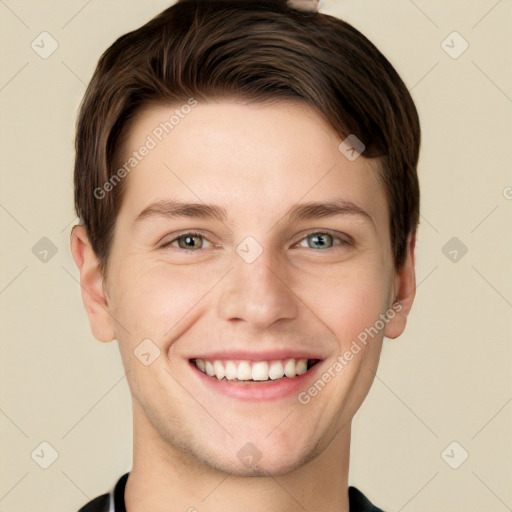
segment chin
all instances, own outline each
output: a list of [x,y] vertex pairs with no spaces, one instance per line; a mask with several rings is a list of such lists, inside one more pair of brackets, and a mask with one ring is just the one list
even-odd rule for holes
[[217,454],[217,457],[213,452],[210,457],[203,458],[203,462],[211,467],[223,472],[236,476],[245,477],[260,477],[283,476],[302,467],[317,456],[319,452],[313,447],[305,448],[301,450],[296,449],[290,450],[283,447],[273,446],[271,442],[264,446],[260,444],[261,450],[251,443],[246,443],[240,449],[236,450],[235,458],[226,459],[222,454]]

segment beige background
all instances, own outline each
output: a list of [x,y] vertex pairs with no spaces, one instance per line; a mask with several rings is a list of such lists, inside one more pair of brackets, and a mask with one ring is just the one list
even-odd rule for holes
[[[394,64],[413,94],[422,121],[423,139],[419,171],[422,196],[422,217],[417,248],[417,296],[406,333],[397,340],[385,340],[380,369],[369,397],[354,420],[350,483],[359,487],[384,511],[512,511],[512,427],[511,351],[512,287],[511,268],[512,150],[512,6],[510,1],[326,0],[321,10],[344,18],[370,38]],[[1,408],[0,509],[4,512],[74,512],[88,500],[108,490],[131,465],[131,401],[116,342],[102,345],[92,337],[81,301],[78,274],[69,251],[69,231],[75,220],[72,195],[73,131],[77,107],[99,56],[119,35],[137,27],[170,4],[166,1],[77,0],[45,1],[0,0],[1,71],[0,82],[2,188],[0,199],[1,258],[0,293],[1,309]],[[470,46],[457,59],[450,57],[440,44],[456,30]],[[58,49],[44,60],[30,46],[46,30],[58,43]],[[58,252],[43,263],[32,251],[43,236],[51,240]],[[453,263],[443,252],[444,245],[455,236],[468,250]],[[52,450],[40,445],[45,440],[59,455],[47,470],[38,465]],[[463,47],[460,39],[453,35],[446,41],[452,53]],[[465,450],[470,456],[457,470],[449,466],[460,462]]]

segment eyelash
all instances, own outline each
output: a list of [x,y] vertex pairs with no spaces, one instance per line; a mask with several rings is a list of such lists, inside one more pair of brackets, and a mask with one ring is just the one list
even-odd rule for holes
[[[319,231],[312,231],[304,235],[294,246],[305,240],[310,236],[315,235],[327,235],[331,236],[335,240],[339,240],[339,244],[333,244],[333,246],[325,249],[311,249],[317,252],[323,252],[335,250],[337,247],[350,246],[353,244],[339,236],[334,232],[329,230],[321,230]],[[171,244],[179,240],[180,238],[188,236],[197,236],[207,240],[206,236],[202,233],[193,231],[188,231],[178,235],[171,240],[163,244],[161,247],[163,249],[171,246]],[[192,250],[176,247],[180,252],[191,253],[197,253],[201,251],[201,249]]]

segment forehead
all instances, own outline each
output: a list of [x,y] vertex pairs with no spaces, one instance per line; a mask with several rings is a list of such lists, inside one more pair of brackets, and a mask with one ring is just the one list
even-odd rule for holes
[[152,202],[171,198],[186,201],[214,203],[241,219],[247,212],[262,219],[271,212],[278,215],[298,202],[318,201],[342,197],[367,209],[374,219],[386,223],[387,207],[382,186],[377,178],[380,163],[360,157],[351,162],[339,148],[342,140],[312,108],[301,102],[284,102],[272,104],[244,104],[226,101],[212,103],[176,104],[171,106],[153,105],[142,110],[133,122],[130,132],[122,147],[120,165],[132,159],[133,166],[127,174],[127,186],[121,211],[133,218]]

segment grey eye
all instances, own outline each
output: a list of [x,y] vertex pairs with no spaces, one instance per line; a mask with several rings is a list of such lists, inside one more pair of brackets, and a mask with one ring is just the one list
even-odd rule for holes
[[316,234],[312,234],[307,236],[304,240],[308,240],[308,247],[315,249],[320,249],[329,248],[333,246],[333,238],[331,235],[324,233],[318,233]]

